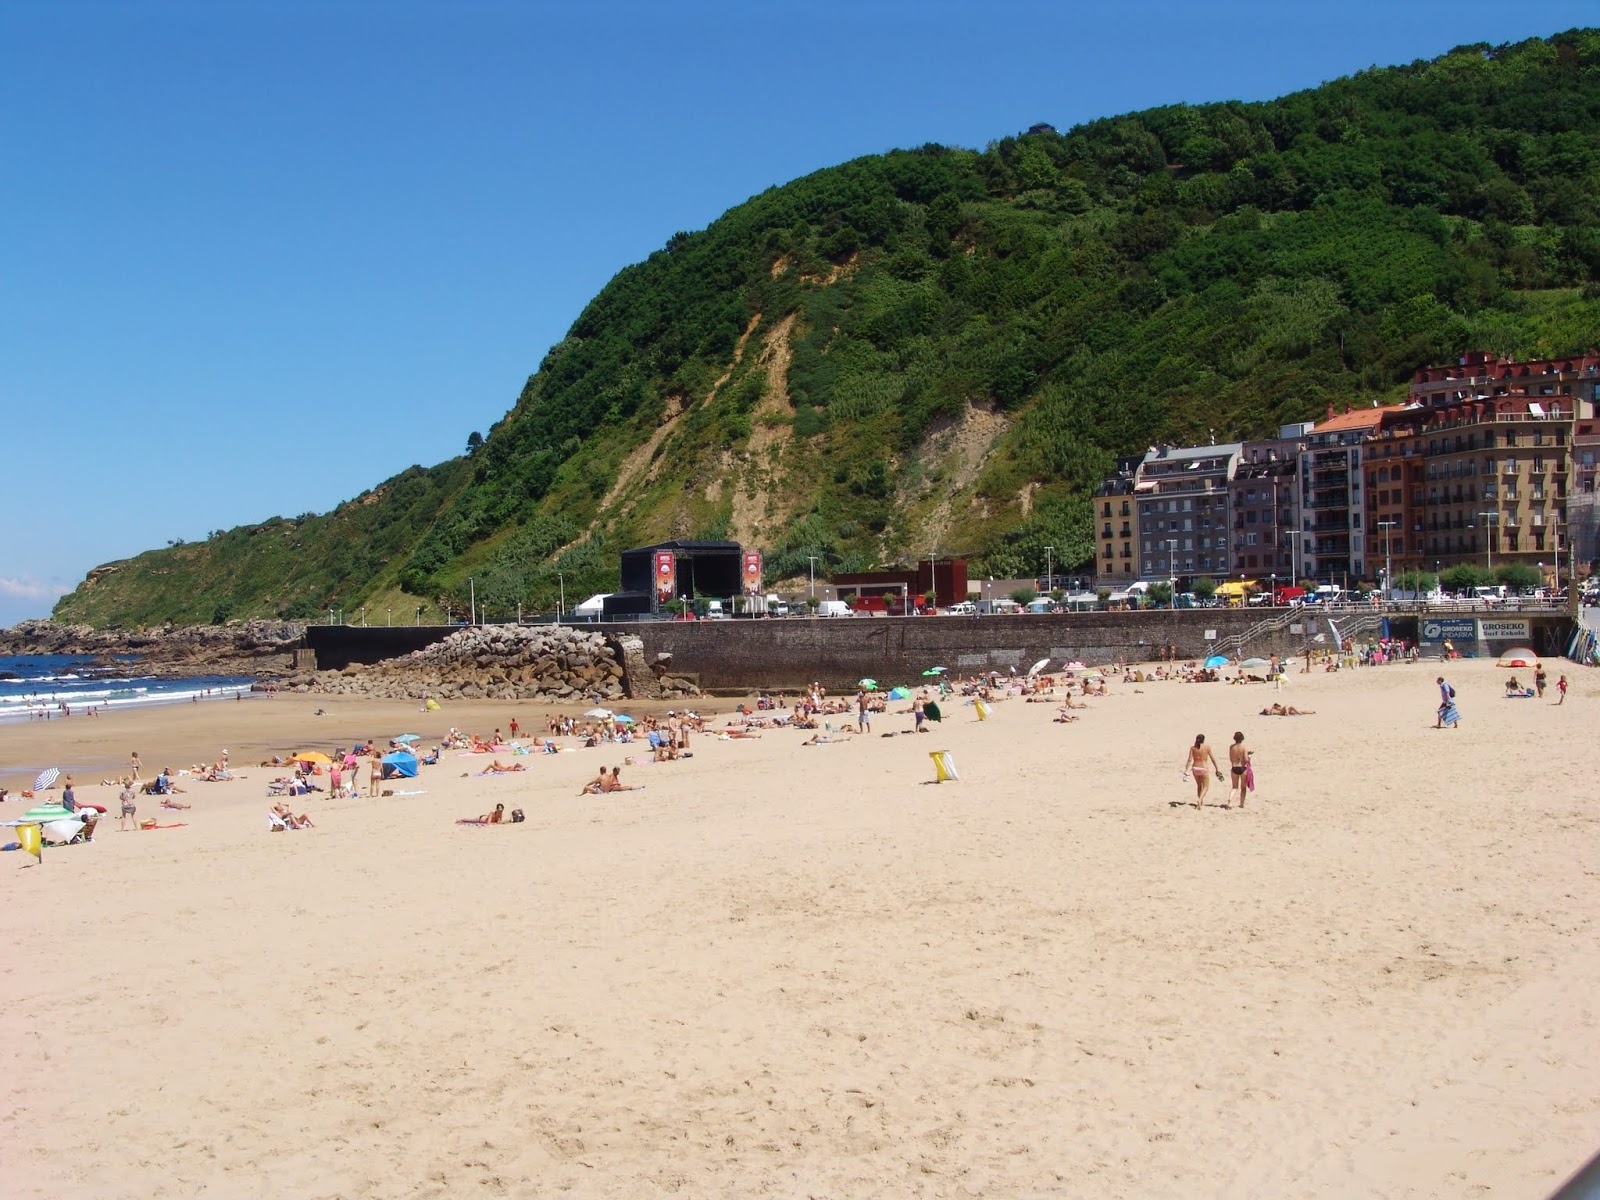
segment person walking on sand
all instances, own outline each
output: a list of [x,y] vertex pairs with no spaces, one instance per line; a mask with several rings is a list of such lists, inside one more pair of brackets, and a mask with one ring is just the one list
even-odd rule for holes
[[1568,682],[1566,676],[1563,674],[1558,677],[1557,688],[1559,695],[1557,706],[1563,704],[1568,690]]
[[1534,681],[1537,698],[1543,698],[1548,682],[1547,673],[1541,662],[1536,662]]
[[1220,767],[1212,751],[1205,741],[1205,734],[1197,734],[1192,745],[1187,751],[1183,769],[1185,779],[1192,773],[1196,788],[1196,797],[1195,806],[1197,810],[1203,809],[1205,797],[1209,789],[1212,773],[1220,774]]
[[137,782],[140,777],[141,764],[139,754],[133,751],[130,755],[130,768],[132,781]]
[[1460,714],[1455,702],[1455,689],[1441,676],[1436,679],[1440,694],[1440,703],[1437,710],[1436,729],[1448,725],[1453,728],[1457,727],[1460,719]]
[[858,690],[856,701],[858,712],[858,731],[864,734],[870,732],[870,715],[866,690],[863,688]]
[[136,806],[136,793],[131,779],[124,779],[119,797],[120,805],[120,813],[119,830],[127,830],[129,820],[134,821],[137,829]]
[[1243,731],[1237,731],[1234,735],[1232,744],[1229,749],[1230,765],[1230,790],[1228,807],[1231,807],[1234,793],[1237,793],[1240,808],[1245,807],[1248,773],[1250,765],[1250,752],[1245,745]]

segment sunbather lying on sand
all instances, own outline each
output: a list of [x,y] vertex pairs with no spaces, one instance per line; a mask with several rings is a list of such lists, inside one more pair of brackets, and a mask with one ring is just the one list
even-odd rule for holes
[[496,758],[479,775],[495,775],[525,771],[526,767],[521,763],[509,765],[500,764]]
[[504,822],[504,803],[497,804],[493,812],[474,818],[457,819],[457,824],[472,825],[485,825],[498,824]]
[[1262,709],[1260,715],[1290,716],[1307,715],[1315,715],[1314,710],[1302,710],[1291,705],[1287,706],[1280,703],[1275,703],[1266,708]]
[[160,802],[160,807],[173,810],[187,810],[191,808],[190,804],[171,799],[170,797],[163,797]]
[[273,806],[273,812],[280,817],[289,829],[296,829],[315,828],[314,824],[308,814],[295,815],[287,805],[280,803]]

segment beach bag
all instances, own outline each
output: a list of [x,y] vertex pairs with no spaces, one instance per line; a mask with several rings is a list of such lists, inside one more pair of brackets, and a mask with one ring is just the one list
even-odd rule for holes
[[1456,696],[1456,692],[1453,686],[1448,686],[1447,684],[1448,688],[1448,692],[1450,699],[1454,700]]
[[525,815],[521,809],[513,809],[511,815],[511,823],[521,823],[525,821]]

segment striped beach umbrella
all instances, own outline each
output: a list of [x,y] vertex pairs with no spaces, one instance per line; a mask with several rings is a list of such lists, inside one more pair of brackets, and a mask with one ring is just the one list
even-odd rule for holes
[[59,779],[60,773],[58,768],[51,767],[41,771],[34,781],[33,790],[37,792],[47,789]]

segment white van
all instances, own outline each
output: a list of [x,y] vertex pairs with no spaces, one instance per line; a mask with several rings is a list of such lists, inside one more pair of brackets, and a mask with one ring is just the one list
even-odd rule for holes
[[975,603],[969,600],[955,603],[945,608],[943,612],[947,615],[976,615],[978,610]]
[[853,615],[850,606],[845,601],[837,600],[824,600],[819,602],[816,615],[824,617],[847,617]]

